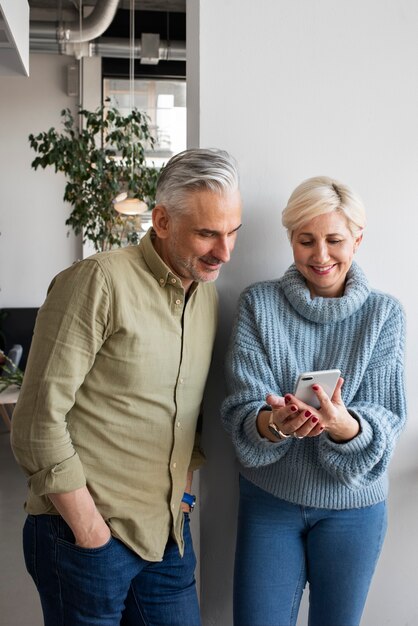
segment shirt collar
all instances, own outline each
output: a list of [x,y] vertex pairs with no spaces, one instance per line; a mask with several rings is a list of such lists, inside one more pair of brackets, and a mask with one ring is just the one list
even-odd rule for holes
[[[146,263],[160,286],[163,287],[169,285],[182,287],[181,279],[175,274],[171,270],[164,262],[158,254],[153,245],[153,240],[156,236],[154,229],[151,227],[142,238],[139,245],[143,254]],[[193,283],[188,293],[188,297],[196,290],[198,283]]]

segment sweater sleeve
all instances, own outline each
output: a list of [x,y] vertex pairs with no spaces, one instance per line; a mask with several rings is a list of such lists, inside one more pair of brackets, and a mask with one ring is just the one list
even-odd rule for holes
[[319,458],[322,466],[346,486],[353,489],[370,485],[385,473],[394,450],[398,437],[406,422],[406,407],[404,379],[405,318],[401,307],[398,303],[383,326],[364,375],[357,391],[347,408],[360,423],[360,432],[353,440],[342,444],[334,442],[325,434],[320,437]]
[[105,340],[109,325],[109,292],[102,270],[96,262],[87,260],[73,266],[58,275],[51,284],[47,299],[39,311],[23,383],[12,421],[12,446],[15,457],[29,478],[29,487],[34,495],[41,496],[50,493],[67,492],[84,486],[86,481],[81,461],[72,443],[67,427],[66,416],[74,404],[77,391],[93,364],[96,354]]
[[275,443],[261,437],[258,432],[256,424],[257,414],[266,406],[265,399],[269,393],[282,394],[276,383],[270,366],[269,357],[260,335],[259,326],[263,324],[262,318],[264,308],[261,302],[261,298],[257,299],[258,319],[255,318],[255,307],[252,301],[252,294],[247,290],[241,295],[226,361],[226,379],[228,395],[222,406],[222,421],[226,430],[230,435],[239,460],[246,467],[259,467],[273,463],[284,456],[292,443],[290,439]]

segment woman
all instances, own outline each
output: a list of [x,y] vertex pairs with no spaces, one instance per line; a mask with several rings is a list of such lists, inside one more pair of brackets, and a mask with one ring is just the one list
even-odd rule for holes
[[[395,298],[370,288],[364,273],[352,259],[361,242],[366,218],[361,200],[347,187],[325,176],[306,180],[294,190],[283,213],[283,224],[287,228],[295,261],[282,278],[252,285],[242,293],[227,363],[229,394],[222,408],[224,425],[232,438],[241,465],[240,498],[234,584],[234,626],[291,626],[296,624],[300,601],[306,581],[310,590],[309,626],[358,626],[386,530],[387,469],[397,438],[405,423],[406,411],[403,371],[404,319],[402,308]],[[320,403],[319,410],[302,402],[291,393],[301,372],[339,368],[343,375],[330,399],[319,385],[312,387]]]

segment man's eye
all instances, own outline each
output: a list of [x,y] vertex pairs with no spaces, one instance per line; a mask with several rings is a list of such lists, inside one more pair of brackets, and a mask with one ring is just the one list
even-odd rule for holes
[[342,240],[329,240],[329,243],[332,244],[337,244],[341,243]]

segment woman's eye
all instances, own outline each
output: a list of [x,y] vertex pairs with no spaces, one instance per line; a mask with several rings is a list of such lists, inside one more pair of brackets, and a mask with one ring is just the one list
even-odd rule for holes
[[310,241],[301,241],[300,244],[304,246],[308,246],[312,245],[312,242]]

